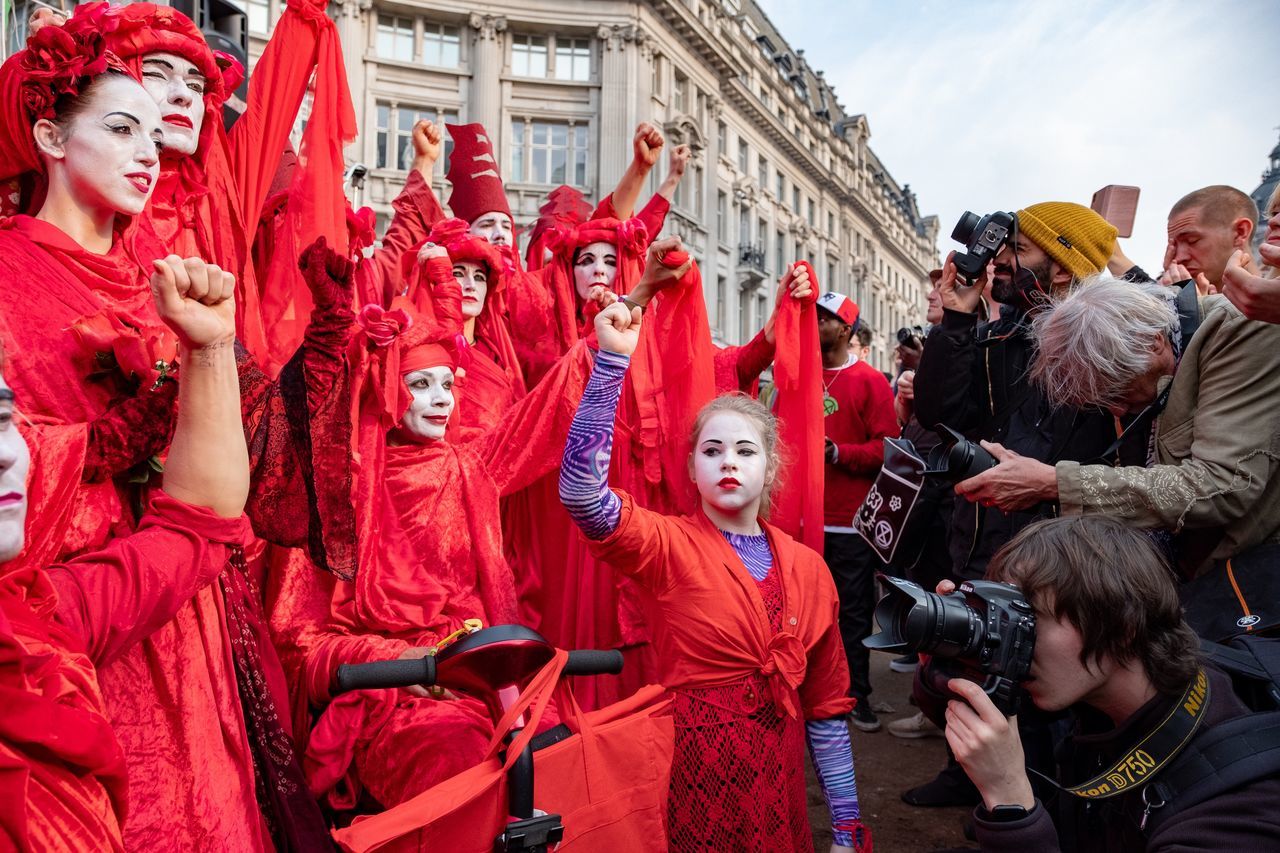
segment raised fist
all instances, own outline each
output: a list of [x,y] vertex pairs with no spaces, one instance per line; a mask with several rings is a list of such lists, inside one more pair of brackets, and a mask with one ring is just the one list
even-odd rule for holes
[[175,333],[186,350],[195,350],[225,344],[235,340],[235,308],[234,303],[235,277],[217,266],[196,258],[183,259],[173,254],[154,262],[154,271],[151,278],[151,289],[159,316]]
[[693,152],[690,146],[686,144],[682,144],[674,147],[671,151],[669,157],[669,166],[671,174],[677,177],[683,176],[690,161],[691,161]]
[[809,299],[814,293],[814,283],[809,274],[807,265],[800,263],[793,263],[781,280],[776,295],[776,304],[780,305],[786,296],[799,300]]
[[300,254],[299,268],[308,284],[315,303],[318,307],[325,308],[350,304],[354,286],[352,280],[355,264],[350,258],[344,257],[328,246],[325,237],[320,236]]
[[67,20],[67,13],[45,6],[38,6],[28,19],[28,37],[34,36],[40,30],[48,26],[63,26]]
[[438,161],[443,149],[443,141],[444,137],[443,128],[430,120],[422,119],[415,123],[412,129],[412,141],[415,153],[415,160],[428,162],[432,164]]
[[641,324],[641,309],[628,307],[625,303],[618,301],[609,305],[598,313],[594,320],[596,336],[602,350],[629,356],[633,354],[637,346]]
[[644,122],[637,127],[633,141],[633,150],[635,163],[646,170],[651,169],[657,162],[660,151],[664,144],[664,139],[660,131],[652,124]]
[[677,266],[670,266],[663,260],[670,254],[685,252],[682,241],[677,235],[656,241],[650,245],[647,253],[645,267],[638,288],[645,294],[650,296],[678,282],[692,266],[694,260],[688,256]]

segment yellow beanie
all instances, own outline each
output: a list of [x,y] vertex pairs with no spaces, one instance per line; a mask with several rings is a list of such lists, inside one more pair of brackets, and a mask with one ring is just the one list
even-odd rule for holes
[[1070,202],[1045,202],[1032,205],[1017,212],[1018,229],[1074,276],[1079,279],[1102,271],[1114,252],[1118,230],[1090,208]]

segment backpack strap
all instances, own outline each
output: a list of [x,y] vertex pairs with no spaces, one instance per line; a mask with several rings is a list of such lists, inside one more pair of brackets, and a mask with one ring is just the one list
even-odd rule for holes
[[1149,819],[1144,819],[1143,831],[1150,836],[1169,818],[1205,801],[1249,783],[1280,775],[1280,711],[1247,714],[1214,726],[1197,737],[1143,792]]
[[1180,288],[1175,299],[1175,305],[1178,315],[1181,335],[1182,349],[1185,350],[1200,325],[1201,319],[1198,299],[1199,294],[1194,280],[1188,282]]

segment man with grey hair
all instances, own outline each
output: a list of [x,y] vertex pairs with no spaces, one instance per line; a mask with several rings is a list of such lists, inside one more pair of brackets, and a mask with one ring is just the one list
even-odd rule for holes
[[1193,299],[1189,284],[1182,291],[1115,280],[1095,280],[1057,298],[1032,323],[1038,347],[1030,375],[1056,406],[1104,407],[1121,419],[1136,416],[1127,429],[1150,432],[1148,465],[1118,467],[1062,461],[1050,466],[992,444],[986,445],[1000,461],[997,466],[956,486],[965,498],[1011,509],[1039,501],[1058,501],[1062,515],[1103,514],[1142,528],[1163,528],[1173,533],[1176,562],[1184,577],[1193,578],[1219,562],[1280,541],[1280,326],[1249,320],[1222,295]]

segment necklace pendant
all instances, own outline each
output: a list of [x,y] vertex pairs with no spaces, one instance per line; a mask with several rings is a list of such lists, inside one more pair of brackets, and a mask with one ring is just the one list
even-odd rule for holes
[[833,397],[828,392],[824,390],[823,407],[823,411],[824,417],[828,416],[838,411],[839,407],[838,401]]

